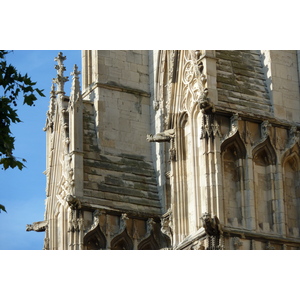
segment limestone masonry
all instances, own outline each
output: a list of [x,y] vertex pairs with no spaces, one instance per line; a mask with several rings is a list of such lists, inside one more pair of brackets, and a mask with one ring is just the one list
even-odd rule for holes
[[65,58],[61,52],[55,57],[57,74],[53,82],[45,128],[47,143],[47,164],[45,173],[47,177],[45,220],[27,226],[27,230],[45,231],[44,249],[85,250],[150,250],[167,249],[171,250],[274,249],[300,249],[300,115],[299,82],[300,51],[242,50],[238,51],[188,50],[137,51],[133,50],[82,50],[82,74],[76,66],[71,74],[72,86],[69,97],[63,88],[66,81],[64,62]]

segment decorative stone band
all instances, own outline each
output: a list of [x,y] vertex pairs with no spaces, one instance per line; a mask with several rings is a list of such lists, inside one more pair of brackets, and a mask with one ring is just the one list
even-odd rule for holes
[[97,88],[103,88],[105,89],[118,91],[141,96],[150,98],[150,93],[147,92],[139,89],[136,89],[118,84],[118,83],[110,81],[110,82],[105,83],[97,82],[84,91],[82,97],[83,99],[94,90]]

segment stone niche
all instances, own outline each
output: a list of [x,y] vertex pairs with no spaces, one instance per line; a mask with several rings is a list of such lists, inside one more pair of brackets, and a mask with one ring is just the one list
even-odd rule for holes
[[256,204],[257,220],[258,225],[261,231],[265,232],[269,232],[273,230],[274,223],[273,216],[274,210],[275,212],[273,195],[274,191],[274,164],[275,154],[266,147],[262,147],[254,153],[253,158],[254,187]]
[[296,238],[299,237],[300,217],[300,179],[299,156],[294,152],[285,160],[283,165],[284,175],[284,191],[285,203],[287,226],[286,230],[287,236]]

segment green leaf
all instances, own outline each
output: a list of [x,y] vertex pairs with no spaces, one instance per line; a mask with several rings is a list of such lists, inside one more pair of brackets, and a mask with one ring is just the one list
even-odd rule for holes
[[0,212],[1,214],[1,210],[7,213],[6,209],[4,208],[6,207],[0,204]]
[[43,95],[44,88],[43,90],[37,89],[36,88],[36,92],[42,97],[45,97],[44,93]]
[[15,169],[13,168],[18,167],[20,171],[21,170],[25,167],[26,167],[23,163],[19,161],[13,156],[9,156],[0,159],[0,165],[3,165],[4,170],[6,170],[9,168]]
[[10,127],[12,123],[18,123],[22,122],[18,115],[17,109],[13,109],[17,106],[18,97],[23,96],[23,104],[32,106],[37,99],[37,96],[45,97],[42,90],[33,87],[38,83],[32,81],[27,73],[23,76],[15,67],[5,61],[5,55],[12,51],[0,50],[0,91],[5,93],[0,96],[0,163],[3,169],[14,168],[21,170],[26,166],[23,163],[26,159],[16,159],[13,155],[15,139],[11,134]]
[[32,106],[37,99],[35,95],[33,94],[29,94],[31,95],[25,95],[24,98],[24,104],[26,104],[30,106]]

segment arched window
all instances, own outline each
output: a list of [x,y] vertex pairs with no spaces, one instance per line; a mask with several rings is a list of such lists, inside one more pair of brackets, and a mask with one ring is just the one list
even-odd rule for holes
[[153,234],[150,235],[150,236],[141,242],[138,246],[138,250],[159,250],[159,246],[153,236]]
[[222,154],[223,182],[223,190],[225,215],[225,219],[227,223],[233,226],[242,226],[244,223],[244,218],[245,218],[243,210],[245,205],[244,200],[244,159],[246,155],[246,150],[244,145],[238,133],[223,143],[221,148]]
[[294,153],[288,157],[284,162],[283,166],[284,174],[284,192],[285,208],[285,212],[287,231],[287,235],[291,237],[299,237],[300,223],[300,177],[299,154]]
[[126,230],[125,229],[122,233],[114,238],[111,243],[111,250],[132,250],[133,248],[133,243]]
[[262,231],[267,232],[274,230],[275,216],[274,181],[274,170],[276,162],[276,154],[268,138],[265,142],[256,147],[253,152],[253,158],[254,184],[256,207],[256,211],[257,223],[259,227]]
[[98,224],[96,227],[96,228],[87,233],[84,238],[84,245],[85,245],[87,250],[99,250],[106,249],[106,239],[99,226]]

